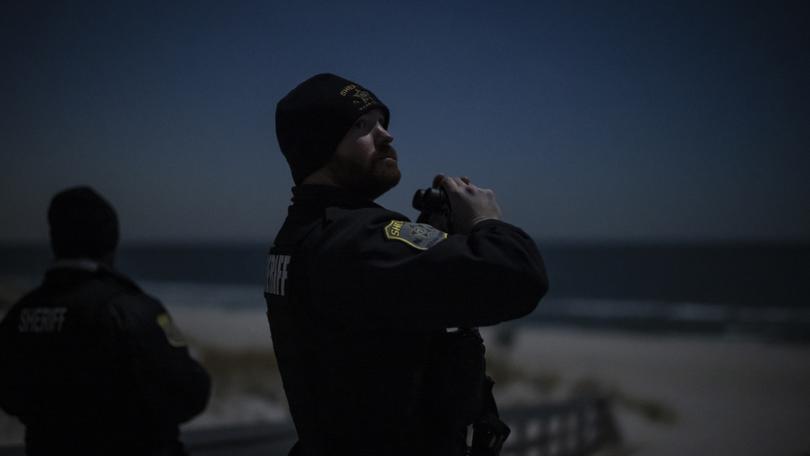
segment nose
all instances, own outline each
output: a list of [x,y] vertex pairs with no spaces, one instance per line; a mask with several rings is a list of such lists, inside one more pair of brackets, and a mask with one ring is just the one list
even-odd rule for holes
[[378,122],[375,128],[376,132],[376,136],[380,144],[390,144],[394,139],[392,135],[384,128],[380,122]]

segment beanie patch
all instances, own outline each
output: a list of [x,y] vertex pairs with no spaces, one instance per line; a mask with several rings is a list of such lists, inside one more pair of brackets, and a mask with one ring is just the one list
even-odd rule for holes
[[340,90],[340,95],[344,97],[351,95],[352,102],[356,107],[359,112],[363,112],[367,111],[369,107],[375,104],[379,104],[379,101],[368,91],[363,89],[355,84],[349,84]]

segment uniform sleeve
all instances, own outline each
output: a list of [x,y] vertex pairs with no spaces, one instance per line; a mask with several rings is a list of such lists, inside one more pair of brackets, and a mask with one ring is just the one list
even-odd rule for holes
[[202,366],[191,357],[183,339],[165,308],[157,301],[142,295],[136,296],[129,295],[116,298],[110,307],[119,329],[119,343],[126,347],[129,358],[128,363],[144,407],[156,419],[174,424],[185,422],[204,410],[209,397],[211,384],[209,375]]
[[327,228],[312,253],[308,285],[313,295],[311,301],[321,306],[316,312],[353,327],[386,328],[396,327],[433,329],[452,327],[486,326],[527,315],[534,309],[549,287],[542,259],[534,242],[527,234],[515,226],[499,221],[486,221],[478,223],[469,235],[452,235],[424,250],[398,239],[390,239],[384,232],[392,220],[392,213],[377,213],[366,217],[347,217],[337,220]]

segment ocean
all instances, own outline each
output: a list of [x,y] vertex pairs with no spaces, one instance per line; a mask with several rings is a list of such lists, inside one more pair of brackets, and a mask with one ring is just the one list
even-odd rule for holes
[[[807,405],[810,393],[810,245],[762,244],[642,245],[554,244],[540,242],[552,289],[528,317],[481,330],[486,346],[488,373],[496,380],[494,395],[501,408],[534,406],[595,391],[610,397],[626,446],[656,456],[683,454],[799,454],[809,448],[805,424],[810,418]],[[116,266],[166,305],[189,343],[190,350],[212,375],[213,387],[210,403],[203,413],[182,427],[186,430],[204,430],[236,425],[289,421],[282,383],[273,354],[262,294],[266,245],[123,245]],[[0,245],[0,314],[24,291],[37,285],[52,256],[44,245]],[[0,445],[22,445],[23,427],[16,419],[0,412]],[[768,423],[772,432],[762,432],[762,423]]]
[[[512,324],[610,328],[629,331],[721,333],[802,341],[810,341],[810,244],[766,243],[641,244],[564,244],[539,242],[551,284],[549,294],[530,316]],[[117,268],[141,283],[151,284],[147,289],[159,298],[182,306],[213,307],[223,311],[264,308],[262,296],[266,244],[153,244],[122,246],[116,260]],[[0,245],[0,277],[15,277],[25,283],[36,284],[52,256],[47,245],[8,245]]]

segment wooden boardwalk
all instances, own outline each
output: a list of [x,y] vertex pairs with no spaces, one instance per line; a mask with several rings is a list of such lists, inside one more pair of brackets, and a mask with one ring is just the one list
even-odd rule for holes
[[[579,398],[566,401],[530,407],[515,407],[503,410],[502,419],[511,427],[511,433],[500,456],[582,456],[604,453],[605,449],[616,448],[622,441],[607,400],[597,398]],[[182,439],[192,456],[285,456],[296,440],[296,432],[291,422],[267,423],[191,430],[183,433]],[[21,456],[25,454],[22,447],[0,447],[0,456]]]

